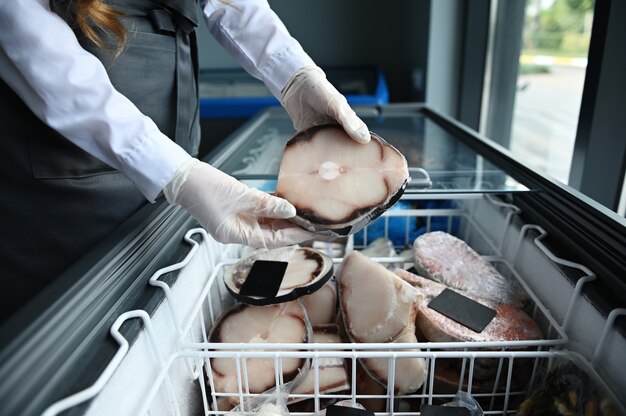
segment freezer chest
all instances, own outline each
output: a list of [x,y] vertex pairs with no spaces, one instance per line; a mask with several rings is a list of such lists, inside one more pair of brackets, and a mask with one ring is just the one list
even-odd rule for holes
[[[345,253],[355,249],[366,253],[374,241],[385,238],[394,250],[373,259],[386,266],[411,268],[412,257],[406,251],[418,236],[438,230],[460,238],[501,273],[522,287],[529,299],[523,310],[542,329],[540,339],[491,342],[428,342],[424,339],[405,344],[333,342],[314,342],[305,344],[209,343],[208,334],[222,314],[236,303],[223,284],[223,275],[244,253],[242,247],[218,245],[180,211],[167,207],[152,214],[157,219],[117,250],[141,245],[143,232],[153,235],[154,261],[145,261],[132,293],[148,289],[158,301],[138,310],[127,304],[123,310],[109,309],[107,316],[113,339],[105,353],[99,342],[84,342],[72,353],[60,354],[68,365],[52,360],[37,371],[56,371],[55,385],[68,375],[75,383],[42,395],[33,390],[1,389],[7,410],[22,407],[33,415],[48,407],[48,414],[193,414],[224,415],[229,407],[257,396],[252,368],[259,362],[267,363],[271,387],[290,380],[281,368],[293,358],[307,363],[310,389],[292,391],[288,398],[292,415],[311,415],[334,401],[347,400],[362,403],[380,415],[418,415],[422,406],[450,402],[459,389],[472,395],[487,414],[512,414],[533,391],[543,388],[548,367],[565,362],[576,368],[588,385],[592,383],[623,412],[626,387],[623,324],[623,281],[619,280],[624,260],[615,254],[626,247],[623,222],[511,159],[506,152],[457,124],[421,106],[389,106],[359,110],[370,128],[399,149],[408,159],[413,181],[402,200],[383,216],[333,249],[335,267],[340,269]],[[211,156],[209,162],[250,185],[272,193],[285,140],[293,133],[288,117],[279,110],[270,110],[253,119]],[[399,394],[394,377],[410,359],[424,359],[427,379],[418,390]],[[339,363],[345,372],[340,388],[325,388],[327,363]],[[374,359],[385,369],[389,382],[384,386],[372,381],[362,363]],[[216,362],[235,369],[234,384],[225,390],[217,379]],[[103,356],[98,368],[79,367],[80,358]],[[576,250],[600,251],[610,246],[590,262]],[[5,375],[12,368],[25,368],[11,361],[0,369]],[[152,226],[167,231],[162,238],[149,232]],[[545,221],[565,206],[561,220]],[[110,265],[121,260],[113,251],[108,253]],[[580,233],[590,236],[588,240],[567,239]],[[570,230],[566,225],[576,221],[578,227]],[[70,397],[82,387],[89,390]],[[608,289],[614,296],[602,296]]]

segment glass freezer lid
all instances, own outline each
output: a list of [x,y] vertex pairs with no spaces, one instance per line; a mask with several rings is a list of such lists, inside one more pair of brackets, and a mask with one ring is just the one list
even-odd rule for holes
[[[366,107],[360,115],[371,131],[375,132],[399,150],[407,159],[413,180],[405,193],[471,193],[528,191],[528,188],[518,182],[497,166],[479,154],[464,142],[447,131],[421,111],[378,112],[375,108],[368,112]],[[223,151],[210,161],[215,166],[250,185],[272,193],[275,189],[275,184],[285,143],[295,132],[290,119],[282,108],[272,108],[251,119],[245,126],[230,137]],[[422,169],[428,173],[424,176]]]

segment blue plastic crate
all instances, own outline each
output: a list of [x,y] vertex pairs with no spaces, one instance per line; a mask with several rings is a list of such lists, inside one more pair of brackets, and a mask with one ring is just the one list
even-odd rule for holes
[[[383,217],[378,218],[367,226],[367,237],[365,231],[361,230],[354,234],[354,242],[355,246],[360,247],[370,243],[378,238],[386,237],[392,241],[395,247],[403,247],[411,245],[416,238],[425,233],[435,231],[442,231],[449,232],[454,235],[458,234],[459,223],[460,219],[456,217],[440,216],[435,215],[428,217],[410,216],[390,217],[386,219]],[[390,208],[389,211],[413,209],[417,208],[424,209],[439,209],[454,208],[452,201],[438,200],[427,200],[418,202],[400,201]],[[387,235],[385,235],[385,223],[387,220]]]
[[[225,70],[202,70],[200,76],[200,116],[205,119],[248,118],[266,108],[280,105],[277,99],[272,96],[262,82],[252,77],[241,69],[227,69]],[[382,71],[374,68],[360,68],[336,68],[324,69],[328,78],[346,98],[350,105],[381,105],[389,103],[389,94],[386,82]]]

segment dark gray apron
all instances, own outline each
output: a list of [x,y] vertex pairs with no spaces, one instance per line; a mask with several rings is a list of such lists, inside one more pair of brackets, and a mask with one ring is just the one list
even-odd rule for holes
[[[0,181],[1,185],[0,208],[0,321],[14,312],[146,202],[130,181],[121,174],[76,146],[40,121],[5,83],[0,80]],[[161,131],[193,155],[197,152],[200,137],[198,114],[196,28],[197,21],[195,0],[116,0],[107,2],[125,14],[121,19],[129,33],[128,45],[120,56],[113,58],[117,41],[112,37],[104,39],[111,47],[99,50],[76,29],[80,44],[103,62],[114,86],[157,124]],[[71,1],[53,1],[50,5],[55,12],[69,22]]]

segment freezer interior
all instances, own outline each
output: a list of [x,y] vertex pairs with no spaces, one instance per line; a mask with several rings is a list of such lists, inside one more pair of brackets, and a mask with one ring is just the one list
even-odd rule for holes
[[[504,150],[423,106],[391,106],[382,109],[365,107],[359,110],[369,127],[399,149],[408,160],[413,180],[399,203],[361,231],[343,240],[312,242],[313,246],[332,255],[337,279],[345,255],[354,249],[365,253],[377,241],[385,241],[392,249],[383,255],[375,254],[373,260],[386,266],[410,268],[414,260],[410,249],[415,237],[438,230],[460,238],[506,278],[521,285],[529,300],[521,309],[539,326],[542,335],[537,339],[482,342],[430,342],[423,338],[411,343],[353,343],[340,336],[340,342],[276,343],[211,343],[208,336],[220,317],[237,303],[224,286],[224,273],[250,251],[239,246],[219,244],[189,219],[167,240],[181,244],[180,257],[152,271],[146,285],[160,293],[161,303],[149,313],[144,310],[130,310],[119,315],[109,331],[117,347],[108,364],[95,370],[90,384],[69,387],[65,395],[48,398],[45,414],[224,415],[233,407],[260,396],[257,368],[265,368],[263,389],[281,386],[294,379],[309,388],[296,387],[282,396],[292,415],[314,415],[330,403],[346,400],[363,404],[378,415],[417,415],[425,405],[439,405],[452,401],[459,390],[470,394],[486,414],[511,415],[535,391],[545,389],[547,371],[564,363],[575,368],[584,392],[577,398],[611,404],[617,415],[626,413],[625,341],[622,318],[626,308],[594,302],[594,286],[607,279],[579,258],[572,257],[563,235],[553,233],[550,225],[526,214],[527,206],[537,208],[534,198],[561,192],[546,186],[537,173],[522,174]],[[288,118],[280,109],[271,109],[250,121],[208,158],[212,164],[251,185],[272,193],[285,141],[294,133]],[[425,380],[416,391],[400,392],[395,376],[417,360],[424,364]],[[388,383],[376,383],[367,369],[373,362],[385,372]],[[328,367],[339,369],[339,383],[328,387]],[[143,329],[128,343],[127,328],[138,321]],[[224,366],[236,374],[227,386],[220,380]],[[295,361],[300,362],[297,373],[282,371]],[[610,217],[617,232],[623,224]],[[186,214],[178,210],[170,215],[186,218]],[[341,313],[334,320],[341,326]],[[100,345],[88,345],[97,352]],[[612,274],[621,272],[613,266]]]

